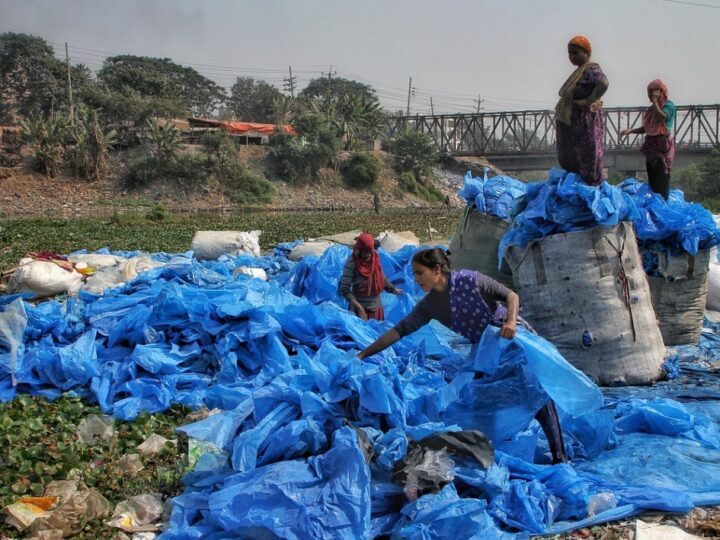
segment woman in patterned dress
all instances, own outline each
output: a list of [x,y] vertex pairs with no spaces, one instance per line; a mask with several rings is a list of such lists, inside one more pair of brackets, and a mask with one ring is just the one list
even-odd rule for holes
[[589,40],[584,36],[579,35],[572,38],[568,44],[568,54],[570,62],[577,67],[563,85],[559,92],[560,98],[557,104],[555,114],[558,160],[561,167],[567,171],[579,174],[588,185],[597,185],[602,184],[604,123],[601,98],[608,88],[609,83],[600,66],[590,61],[592,49]]
[[[467,338],[470,342],[477,343],[488,325],[499,326],[501,336],[508,339],[514,338],[518,324],[527,325],[518,317],[520,304],[518,294],[486,275],[470,270],[451,271],[449,259],[443,249],[434,248],[417,251],[411,260],[416,283],[428,294],[420,300],[409,314],[393,328],[387,331],[374,342],[357,355],[362,360],[389,347],[406,335],[414,332],[434,319]],[[535,416],[546,434],[554,463],[566,461],[562,434],[554,402],[550,400]]]

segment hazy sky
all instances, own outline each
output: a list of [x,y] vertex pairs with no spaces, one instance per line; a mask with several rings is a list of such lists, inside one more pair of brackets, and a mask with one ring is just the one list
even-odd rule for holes
[[601,64],[610,81],[605,106],[645,105],[647,82],[658,77],[666,81],[676,104],[720,103],[720,71],[717,58],[720,51],[720,0],[253,0],[0,0],[0,31],[25,32],[43,37],[64,56],[64,41],[68,42],[72,61],[97,70],[106,56],[125,53],[169,58],[192,67],[223,86],[230,87],[237,76],[254,76],[280,87],[290,65],[301,87],[331,68],[337,75],[373,85],[386,108],[405,109],[410,76],[415,90],[410,112],[429,113],[431,95],[436,112],[473,111],[479,93],[486,111],[548,108],[554,106],[558,89],[572,70],[566,55],[566,43],[576,32],[588,35],[593,46],[593,60]]

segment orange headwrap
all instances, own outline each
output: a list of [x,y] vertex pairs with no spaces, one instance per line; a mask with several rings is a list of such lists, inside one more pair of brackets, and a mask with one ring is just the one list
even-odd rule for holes
[[576,35],[569,41],[568,45],[575,45],[580,47],[584,49],[588,54],[592,54],[592,48],[588,38],[582,35]]

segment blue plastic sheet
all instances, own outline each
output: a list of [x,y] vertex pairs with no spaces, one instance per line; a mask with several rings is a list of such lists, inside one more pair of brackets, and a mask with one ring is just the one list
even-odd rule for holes
[[526,184],[519,180],[508,176],[500,175],[487,179],[488,168],[485,168],[483,178],[474,178],[469,170],[465,175],[463,188],[457,194],[466,200],[468,206],[479,212],[491,215],[506,220],[510,218],[517,202],[526,192]]
[[[173,500],[173,514],[162,539],[207,538],[373,538],[377,536],[441,538],[467,530],[479,538],[520,538],[569,530],[654,509],[683,512],[696,505],[720,503],[720,393],[718,327],[709,324],[697,347],[676,348],[680,377],[648,388],[612,388],[601,392],[543,339],[520,330],[514,341],[503,340],[492,327],[475,347],[434,322],[383,353],[360,363],[355,353],[393,325],[392,321],[366,323],[346,311],[335,287],[348,250],[340,247],[323,258],[306,259],[303,277],[290,275],[300,267],[272,256],[254,262],[276,270],[269,283],[233,274],[234,268],[248,261],[235,257],[202,263],[181,255],[155,255],[169,264],[104,293],[33,305],[16,298],[0,303],[0,397],[7,402],[19,392],[55,397],[68,390],[97,402],[104,411],[124,420],[179,404],[222,411],[179,430],[226,451],[227,457],[206,453],[184,479],[185,493]],[[451,485],[411,503],[389,479],[392,466],[404,456],[409,440],[464,427],[485,430],[497,448],[495,465],[484,471],[458,457]],[[389,277],[409,294],[384,298],[390,319],[399,321],[420,295],[408,268],[413,249],[381,255]],[[558,404],[572,465],[548,466],[547,441],[532,416],[551,397]],[[616,505],[589,517],[592,502],[610,493]],[[299,285],[303,295],[291,293]]]
[[586,229],[598,226],[611,227],[622,221],[633,219],[637,212],[635,205],[630,195],[604,181],[598,186],[591,186],[585,183],[579,175],[557,168],[552,168],[549,172],[547,181],[528,184],[526,198],[518,202],[518,213],[514,218],[508,231],[502,239],[498,248],[498,260],[502,262],[506,249],[511,246],[525,247],[530,241],[554,234]]

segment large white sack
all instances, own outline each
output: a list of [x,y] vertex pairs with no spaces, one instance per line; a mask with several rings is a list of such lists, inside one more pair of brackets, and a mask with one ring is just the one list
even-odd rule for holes
[[259,257],[261,253],[258,239],[262,231],[256,230],[251,232],[239,231],[198,231],[194,236],[191,243],[190,249],[195,252],[195,257],[199,260],[214,260],[225,254],[234,255],[245,253]]
[[708,289],[706,301],[706,310],[720,311],[720,265],[718,263],[716,258],[711,258],[708,273]]
[[81,288],[83,281],[83,276],[74,270],[70,272],[52,262],[35,260],[28,258],[24,258],[15,272],[11,277],[8,287],[9,292],[28,292],[33,293],[38,297],[51,296],[64,293],[73,293]]
[[288,255],[288,259],[292,261],[297,261],[308,255],[320,256],[334,243],[327,241],[310,241],[308,242],[304,242],[294,247]]
[[381,247],[388,252],[396,252],[403,248],[406,245],[419,246],[419,240],[412,231],[404,231],[397,233],[387,230],[377,236],[377,241],[379,241]]

